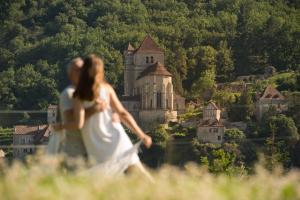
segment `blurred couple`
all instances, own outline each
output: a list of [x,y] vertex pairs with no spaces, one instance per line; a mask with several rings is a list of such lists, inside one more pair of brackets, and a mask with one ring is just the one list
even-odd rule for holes
[[94,167],[103,166],[108,163],[106,170],[110,170],[115,172],[134,171],[136,169],[146,176],[151,179],[150,175],[145,169],[141,163],[134,146],[130,140],[123,127],[121,122],[134,132],[143,144],[148,148],[152,145],[152,138],[143,132],[129,112],[124,108],[111,85],[105,81],[104,74],[104,64],[101,58],[94,55],[89,55],[83,60],[80,58],[73,59],[68,66],[67,71],[68,77],[71,83],[61,94],[59,107],[61,114],[62,122],[51,125],[56,132],[65,132],[65,138],[62,150],[68,157],[87,157],[89,161],[94,161]]

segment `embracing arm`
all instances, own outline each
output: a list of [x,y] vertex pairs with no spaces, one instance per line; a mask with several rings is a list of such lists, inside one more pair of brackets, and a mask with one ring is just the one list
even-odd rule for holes
[[123,123],[130,129],[143,141],[146,146],[146,147],[150,147],[152,143],[151,137],[150,137],[144,133],[140,127],[138,125],[132,116],[123,106],[119,100],[113,88],[109,85],[107,86],[109,91],[110,101],[111,106],[115,112],[116,111],[118,113],[121,121]]
[[[85,113],[85,117],[84,115],[85,121],[90,118],[90,117],[96,113],[101,112],[102,112],[105,107],[106,107],[106,103],[102,101],[101,102],[97,101],[99,102],[94,103],[94,105],[88,108],[86,108],[84,109]],[[64,120],[65,118],[67,122],[69,121],[73,121],[74,117],[73,118],[74,114],[74,110],[73,108],[65,111],[64,112]]]
[[68,120],[68,121],[62,124],[59,124],[53,125],[53,128],[56,130],[60,130],[64,129],[69,130],[77,130],[82,128],[84,124],[85,118],[85,110],[82,104],[79,99],[74,99],[74,104],[72,116],[72,120]]

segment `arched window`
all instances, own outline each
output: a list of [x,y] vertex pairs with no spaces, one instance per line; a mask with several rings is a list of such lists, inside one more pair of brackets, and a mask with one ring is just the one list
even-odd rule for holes
[[157,92],[157,108],[160,108],[158,109],[162,108],[161,99],[162,99],[161,96],[162,98],[162,93],[161,92]]
[[151,63],[154,63],[154,59],[152,55],[151,58]]
[[149,57],[147,55],[146,59],[146,63],[149,63]]

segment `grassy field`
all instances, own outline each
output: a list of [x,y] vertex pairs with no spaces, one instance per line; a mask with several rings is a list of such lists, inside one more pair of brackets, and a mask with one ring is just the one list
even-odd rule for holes
[[105,178],[99,173],[87,174],[80,172],[68,173],[58,168],[52,167],[55,165],[43,162],[39,162],[44,164],[31,164],[30,167],[25,167],[18,162],[9,167],[2,166],[0,178],[0,199],[28,199],[32,200],[43,199],[68,199],[72,200],[105,199],[125,200],[142,199],[154,199],[171,200],[181,199],[220,200],[282,200],[292,200],[300,199],[300,173],[293,171],[283,175],[279,169],[271,174],[258,166],[255,175],[247,176],[249,175],[233,177],[222,175],[217,176],[210,174],[204,169],[199,168],[193,165],[187,165],[185,170],[180,170],[170,167],[164,167],[159,170],[152,173],[156,181],[152,183],[137,174],[111,178]]

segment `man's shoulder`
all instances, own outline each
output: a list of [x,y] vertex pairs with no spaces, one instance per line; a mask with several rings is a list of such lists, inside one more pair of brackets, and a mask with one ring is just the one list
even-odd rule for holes
[[61,97],[72,97],[74,92],[75,92],[75,88],[71,86],[69,86],[65,88],[61,93]]
[[59,103],[61,111],[65,111],[69,109],[72,109],[73,104],[72,102],[73,94],[75,90],[75,88],[71,86],[69,86],[65,88],[60,95],[59,99]]

